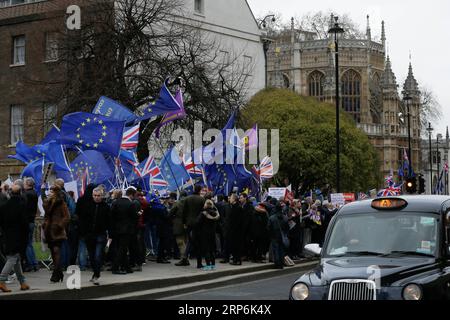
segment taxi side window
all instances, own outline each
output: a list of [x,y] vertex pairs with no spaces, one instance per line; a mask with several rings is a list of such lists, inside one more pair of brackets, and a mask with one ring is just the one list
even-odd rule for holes
[[449,258],[450,256],[450,203],[448,200],[443,206],[442,212],[443,211],[444,212],[445,230],[445,235],[446,247],[447,251],[446,253]]

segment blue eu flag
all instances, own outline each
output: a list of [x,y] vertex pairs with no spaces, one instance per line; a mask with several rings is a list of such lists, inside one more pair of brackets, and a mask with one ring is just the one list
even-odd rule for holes
[[191,180],[190,176],[179,157],[175,148],[170,148],[166,153],[163,158],[161,162],[160,169],[162,174],[164,178],[169,184],[168,190],[173,191],[185,189],[190,184]]
[[22,172],[21,177],[21,178],[30,177],[34,179],[36,183],[36,191],[40,191],[39,190],[41,186],[42,179],[43,163],[42,159],[38,159],[31,162],[26,166]]
[[81,112],[66,115],[63,119],[60,134],[60,143],[71,146],[76,146],[84,150],[93,150],[109,154],[115,157],[119,155],[125,121],[114,120],[104,116]]
[[18,160],[27,164],[33,161],[41,158],[41,155],[33,148],[29,146],[21,141],[18,141],[16,145],[16,155],[11,155],[7,157],[10,158]]
[[39,143],[42,145],[46,144],[52,141],[56,141],[59,137],[59,131],[57,128],[53,126],[48,132],[41,142]]
[[89,176],[89,183],[100,184],[105,182],[114,177],[114,174],[111,170],[109,166],[102,153],[92,150],[88,150],[79,154],[78,156],[71,164],[72,171],[74,175],[75,180],[81,181],[82,176],[87,172]]
[[161,89],[159,98],[155,101],[149,104],[145,110],[142,116],[138,118],[138,121],[143,121],[151,118],[157,116],[171,112],[178,111],[183,111],[183,109],[169,90],[167,86],[169,79],[166,79],[162,88]]
[[126,123],[130,123],[136,121],[137,117],[132,111],[118,102],[102,95],[98,101],[92,112],[93,114],[97,114],[112,118],[113,119],[126,121]]

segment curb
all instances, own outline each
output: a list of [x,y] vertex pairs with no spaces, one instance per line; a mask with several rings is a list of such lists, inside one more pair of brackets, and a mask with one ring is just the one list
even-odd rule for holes
[[274,270],[270,269],[254,272],[242,273],[236,276],[222,277],[218,278],[217,281],[205,281],[194,283],[185,286],[181,285],[163,288],[165,290],[149,290],[116,296],[102,297],[97,300],[156,300],[174,296],[177,296],[202,290],[222,287],[230,285],[237,284],[265,279],[293,273],[298,273],[302,271],[310,270],[317,262],[312,262],[308,263],[304,262],[293,267],[287,267],[282,270]]
[[[195,285],[179,290],[164,290],[172,287],[193,284],[200,282],[212,281],[213,286],[217,286],[217,284],[228,283],[220,280],[221,278],[240,275],[244,276],[253,273],[272,269],[273,264],[265,264],[244,268],[240,268],[203,274],[186,276],[171,278],[146,280],[123,283],[106,284],[99,286],[86,287],[79,290],[60,289],[59,290],[21,293],[5,294],[0,296],[0,301],[5,300],[70,300],[99,299],[129,294],[151,290],[159,290],[159,292],[151,295],[152,299],[155,299],[180,293],[192,291],[191,287],[196,287]],[[312,268],[314,260],[302,261],[295,266],[281,270],[274,270],[274,273],[281,274],[284,270],[287,274],[291,269],[299,270],[299,267]],[[237,277],[238,281],[242,281],[242,277]],[[207,284],[208,287],[212,284]]]

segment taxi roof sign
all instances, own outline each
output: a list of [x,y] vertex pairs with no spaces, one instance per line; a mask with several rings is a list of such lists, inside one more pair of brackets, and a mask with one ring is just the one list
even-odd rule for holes
[[404,199],[396,198],[377,198],[379,199],[374,199],[371,204],[372,208],[379,210],[395,210],[402,209],[407,206],[408,203]]

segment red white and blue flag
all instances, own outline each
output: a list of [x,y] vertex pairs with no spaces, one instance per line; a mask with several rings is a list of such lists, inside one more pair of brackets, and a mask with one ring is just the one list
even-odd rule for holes
[[163,177],[160,170],[153,157],[148,157],[147,159],[136,167],[136,170],[139,171],[140,178],[144,178],[148,177],[150,182],[150,186],[153,187],[167,187],[168,183]]
[[204,173],[204,170],[201,165],[199,165],[195,164],[193,160],[191,155],[185,154],[187,155],[183,155],[182,160],[183,158],[183,163],[185,168],[189,174],[193,179],[201,177],[203,177]]
[[403,186],[399,185],[401,186],[391,186],[387,188],[380,191],[377,195],[379,197],[398,196],[402,194],[401,187]]
[[270,157],[266,156],[261,162],[258,171],[259,175],[261,179],[271,179],[273,176],[273,166],[272,161]]
[[123,136],[121,145],[121,149],[128,150],[132,149],[137,148],[139,139],[139,135],[140,123],[138,123],[138,124],[132,127],[127,127],[125,128]]
[[358,196],[358,199],[361,200],[365,200],[369,198],[369,197],[366,193],[360,192]]

